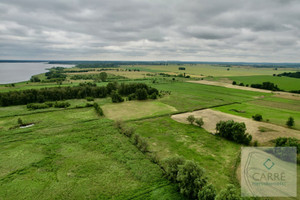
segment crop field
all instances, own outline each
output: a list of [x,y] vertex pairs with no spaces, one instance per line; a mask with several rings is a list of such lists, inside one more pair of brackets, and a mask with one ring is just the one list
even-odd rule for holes
[[239,77],[226,77],[229,79],[238,83],[244,83],[244,85],[249,84],[249,85],[254,84],[260,84],[264,82],[271,82],[277,85],[281,89],[287,91],[295,90],[299,90],[300,86],[300,79],[287,77],[281,76],[283,77],[273,76],[241,76]]

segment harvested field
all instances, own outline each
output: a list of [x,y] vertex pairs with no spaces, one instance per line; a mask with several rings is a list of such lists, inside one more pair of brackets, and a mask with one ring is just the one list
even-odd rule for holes
[[[253,136],[253,141],[256,140],[260,142],[258,143],[264,144],[268,143],[272,140],[278,137],[294,137],[300,139],[300,131],[295,130],[272,124],[263,122],[258,122],[251,119],[246,118],[225,113],[209,109],[203,110],[174,115],[171,118],[175,120],[182,123],[188,123],[186,119],[189,115],[193,115],[197,118],[202,117],[204,122],[203,128],[210,132],[215,133],[215,128],[217,123],[222,120],[225,121],[229,120],[233,120],[239,122],[244,122],[247,128],[247,132]],[[264,127],[266,131],[262,132],[260,127]]]

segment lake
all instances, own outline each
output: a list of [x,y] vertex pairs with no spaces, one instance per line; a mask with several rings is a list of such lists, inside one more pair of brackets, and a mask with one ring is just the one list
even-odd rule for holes
[[27,81],[30,79],[32,75],[34,75],[47,72],[46,68],[57,67],[55,66],[63,67],[67,67],[69,68],[75,66],[73,65],[64,65],[58,64],[38,63],[34,62],[36,63],[0,63],[0,84],[14,83],[18,82]]

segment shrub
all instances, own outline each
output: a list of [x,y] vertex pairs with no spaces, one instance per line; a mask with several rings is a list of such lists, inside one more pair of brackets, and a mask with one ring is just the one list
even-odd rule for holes
[[144,88],[140,89],[137,89],[135,93],[137,100],[146,100],[148,95],[146,89]]
[[96,103],[93,104],[93,105],[96,112],[99,116],[103,116],[104,114],[102,108]]
[[177,180],[179,183],[180,192],[189,198],[196,199],[198,195],[199,190],[203,190],[201,189],[206,185],[207,181],[207,177],[205,175],[204,169],[200,167],[193,161],[186,161],[184,165],[180,165],[178,171]]
[[190,115],[187,117],[187,121],[191,124],[194,124],[192,123],[196,120],[195,119],[194,115]]
[[234,120],[229,120],[227,121],[221,121],[216,124],[217,135],[221,135],[220,136],[230,140],[234,141],[238,143],[249,145],[252,139],[252,136],[247,133],[245,133],[246,129],[245,123],[240,123],[232,121]]
[[195,118],[195,123],[200,127],[202,127],[204,124],[204,122],[202,118],[197,118],[196,120]]
[[215,200],[240,200],[241,198],[237,190],[234,186],[234,185],[229,184],[225,189],[221,190],[217,196],[216,196]]
[[121,133],[128,137],[130,137],[134,134],[135,130],[133,127],[124,127],[121,129]]
[[20,126],[23,125],[23,122],[21,118],[18,118],[18,121],[17,121]]
[[232,85],[236,85],[237,84],[235,80],[234,82],[233,80]]
[[144,138],[140,137],[139,137],[137,145],[136,145],[139,150],[144,153],[148,152],[148,144],[146,140]]
[[106,72],[101,72],[99,75],[102,82],[105,82],[106,81],[108,76]]
[[27,103],[27,108],[31,110],[41,109],[45,109],[50,107],[46,104],[32,103],[28,104]]
[[112,101],[113,103],[117,103],[122,102],[125,100],[121,97],[120,93],[119,95],[116,91],[113,91],[111,95]]
[[293,117],[289,117],[286,123],[287,126],[291,128],[293,125],[294,127],[294,118]]
[[255,140],[253,144],[254,147],[257,147],[259,144],[257,140]]
[[135,145],[137,145],[139,143],[140,137],[138,134],[134,134],[132,139],[132,143]]
[[55,108],[66,108],[70,106],[70,103],[66,102],[55,102],[54,105]]
[[251,117],[256,121],[262,121],[263,118],[261,114],[256,114],[253,116]]
[[182,157],[177,156],[173,157],[167,158],[163,160],[163,164],[166,175],[166,176],[170,181],[175,182],[177,181],[177,176],[179,169],[179,165],[183,165],[185,162],[184,158]]
[[297,149],[297,153],[299,153],[300,151],[300,143],[298,139],[289,137],[280,137],[275,140],[275,146],[278,147],[296,147]]
[[239,86],[244,86],[244,83],[240,83]]
[[121,120],[116,120],[115,123],[115,127],[118,129],[122,129],[124,125],[124,122]]
[[201,200],[214,200],[216,196],[216,191],[213,185],[211,184],[204,186],[202,190],[199,191],[198,195],[198,199]]
[[94,101],[94,98],[92,97],[86,97],[86,100],[89,101]]

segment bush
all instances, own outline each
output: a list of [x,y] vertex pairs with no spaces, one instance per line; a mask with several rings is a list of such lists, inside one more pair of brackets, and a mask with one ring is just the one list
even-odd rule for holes
[[136,145],[139,150],[144,153],[148,152],[148,144],[146,140],[144,138],[140,137],[139,136],[138,143]]
[[55,108],[66,108],[70,106],[70,103],[66,102],[55,102],[54,105]]
[[140,89],[137,89],[135,93],[137,100],[146,100],[148,95],[146,89],[144,88]]
[[236,85],[237,84],[235,80],[234,82],[233,80],[232,85]]
[[180,192],[189,198],[196,199],[198,196],[198,192],[205,186],[207,182],[207,178],[205,175],[204,169],[200,167],[193,161],[186,161],[184,165],[180,165],[178,171],[177,180],[179,183]]
[[99,116],[104,116],[103,110],[101,108],[97,103],[94,103],[93,105],[96,112]]
[[173,157],[167,158],[163,160],[163,164],[166,175],[166,176],[169,180],[173,182],[177,182],[177,176],[179,169],[179,165],[183,165],[185,162],[184,158],[182,157],[177,156]]
[[214,200],[216,196],[216,192],[215,187],[211,184],[204,186],[202,190],[199,191],[198,195],[198,199],[201,200]]
[[23,125],[23,122],[21,118],[18,118],[18,121],[17,121],[20,126]]
[[202,127],[204,124],[204,122],[202,118],[197,118],[196,120],[195,118],[195,123],[200,127]]
[[255,140],[253,144],[254,147],[257,147],[259,144],[257,140]]
[[89,101],[94,101],[94,98],[92,97],[86,97],[86,100]]
[[234,120],[229,120],[227,121],[221,121],[216,124],[217,135],[221,135],[220,136],[233,141],[237,142],[237,143],[249,145],[252,139],[252,136],[247,133],[245,133],[246,129],[245,123],[240,123],[232,121]]
[[41,109],[45,109],[50,107],[46,104],[32,103],[28,104],[27,103],[27,108],[31,110]]
[[124,122],[121,120],[116,120],[115,123],[115,127],[118,129],[122,129],[124,125]]
[[229,184],[225,189],[221,190],[217,196],[216,196],[215,200],[240,200],[241,198],[237,190],[234,186],[234,185]]
[[289,137],[280,137],[275,140],[275,146],[278,147],[296,147],[297,149],[297,153],[299,153],[300,149],[300,143],[298,139]]
[[113,103],[117,103],[122,102],[125,100],[121,97],[120,93],[119,95],[116,91],[113,91],[111,95],[112,101]]
[[120,129],[121,133],[128,137],[130,137],[134,134],[135,130],[133,127],[124,127]]
[[138,134],[134,134],[132,139],[132,143],[135,145],[137,145],[139,143],[140,137]]
[[286,123],[287,126],[291,128],[293,125],[294,127],[294,118],[293,117],[289,117]]
[[187,121],[191,124],[194,124],[192,123],[196,120],[195,119],[194,115],[190,115],[187,117]]
[[261,114],[256,114],[253,116],[251,117],[256,121],[262,121],[263,118]]

